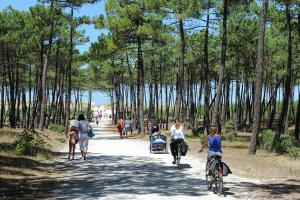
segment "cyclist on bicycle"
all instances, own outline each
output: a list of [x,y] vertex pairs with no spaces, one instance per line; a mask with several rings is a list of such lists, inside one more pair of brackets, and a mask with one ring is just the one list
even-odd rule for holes
[[182,143],[184,140],[184,136],[183,127],[180,122],[179,119],[176,119],[175,123],[170,129],[170,136],[171,140],[170,145],[171,152],[174,159],[174,162],[173,160],[172,164],[176,164],[176,157],[178,149],[177,148],[179,143]]
[[217,133],[217,128],[216,126],[212,126],[210,130],[210,134],[207,138],[199,151],[200,152],[201,152],[205,149],[203,148],[209,147],[208,154],[207,158],[206,169],[209,169],[209,167],[208,165],[212,159],[212,158],[217,156],[218,157],[221,159],[222,157],[222,150],[221,139],[221,135]]

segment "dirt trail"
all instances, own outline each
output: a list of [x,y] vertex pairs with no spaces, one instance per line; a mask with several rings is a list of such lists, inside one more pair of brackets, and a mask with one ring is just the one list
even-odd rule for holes
[[[223,198],[206,189],[204,175],[205,161],[200,159],[195,156],[189,156],[183,157],[181,166],[175,166],[171,164],[172,158],[170,154],[149,154],[149,142],[136,139],[120,139],[114,127],[110,125],[109,121],[102,121],[98,126],[92,124],[97,137],[90,140],[88,157],[86,161],[80,160],[79,154],[76,155],[76,160],[64,162],[66,159],[58,165],[58,170],[66,175],[58,180],[58,187],[52,192],[55,199],[124,199],[140,199],[147,200],[170,199],[175,200],[179,199],[192,200],[211,199],[215,200]],[[260,181],[252,179],[230,175],[224,178],[224,193],[225,199],[269,199],[274,197],[274,193],[273,189],[263,185]],[[289,199],[295,198],[288,194],[280,195],[275,196]],[[276,191],[280,191],[280,185],[279,187]]]

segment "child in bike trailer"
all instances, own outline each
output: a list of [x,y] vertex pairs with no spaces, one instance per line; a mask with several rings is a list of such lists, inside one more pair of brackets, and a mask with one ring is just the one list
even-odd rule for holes
[[184,141],[184,138],[183,127],[180,122],[179,119],[176,119],[175,123],[170,129],[170,136],[171,140],[170,145],[171,152],[174,159],[174,162],[173,160],[172,164],[176,164],[176,157],[178,149],[177,148],[177,144]]
[[206,168],[208,170],[210,166],[208,166],[213,157],[217,156],[218,157],[221,159],[222,157],[222,150],[221,139],[221,135],[217,133],[217,127],[215,126],[211,126],[210,133],[210,134],[206,139],[204,143],[199,151],[200,152],[201,152],[205,149],[203,148],[209,147],[207,159]]

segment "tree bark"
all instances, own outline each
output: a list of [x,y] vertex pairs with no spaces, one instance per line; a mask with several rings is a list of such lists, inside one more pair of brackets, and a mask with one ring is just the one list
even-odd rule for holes
[[48,42],[49,42],[44,61],[43,69],[42,74],[42,98],[40,115],[39,128],[41,131],[44,129],[46,117],[46,111],[45,111],[47,104],[46,85],[46,81],[48,68],[51,52],[53,38],[54,24],[54,16],[53,11],[54,1],[52,0],[51,2],[50,13],[51,11],[50,22],[50,30]]
[[255,155],[256,153],[257,142],[260,129],[261,113],[261,102],[262,88],[263,70],[264,58],[265,28],[265,24],[267,16],[268,2],[268,0],[264,0],[263,2],[261,14],[260,18],[259,33],[257,52],[257,56],[256,69],[255,68],[256,74],[255,94],[254,101],[254,120],[250,142],[249,153],[251,155]]
[[300,94],[299,92],[298,103],[297,110],[296,119],[295,130],[294,135],[295,141],[296,139],[299,143],[300,124]]
[[288,41],[288,48],[287,69],[287,75],[285,81],[285,88],[284,97],[283,101],[277,129],[275,136],[274,143],[274,150],[277,152],[281,151],[280,150],[280,139],[281,135],[285,130],[285,121],[288,113],[291,89],[292,69],[292,37],[291,33],[292,33],[291,19],[290,6],[290,2],[286,0],[285,7],[285,11],[287,23]]
[[[208,8],[207,14],[206,25],[205,34],[204,53],[204,102],[205,112],[204,116],[205,122],[205,126],[207,135],[211,134],[210,133],[209,131],[210,129],[210,105],[210,81],[209,62],[208,43],[209,29],[210,11]],[[201,104],[200,102],[199,105]]]
[[180,54],[181,52],[179,66],[177,77],[176,94],[175,113],[175,117],[178,118],[181,116],[181,109],[182,99],[182,95],[184,84],[184,72],[185,54],[185,36],[182,19],[180,19],[179,22],[179,28],[181,43],[181,45]]
[[1,68],[1,105],[0,122],[0,128],[2,128],[4,124],[4,120],[5,108],[5,94],[6,74],[5,69],[6,69],[4,65]]
[[73,19],[73,15],[74,9],[72,4],[71,6],[71,11],[70,32],[70,36],[69,57],[67,71],[66,69],[67,75],[67,91],[66,102],[66,106],[65,125],[65,134],[67,134],[69,124],[70,112],[71,97],[72,81],[72,72],[73,54],[73,40],[74,30]]
[[137,84],[138,88],[138,112],[139,118],[138,116],[139,124],[139,134],[143,134],[145,133],[144,120],[144,112],[143,114],[144,106],[145,81],[144,74],[145,76],[144,69],[144,65],[142,51],[142,39],[140,35],[137,35],[137,41],[138,59],[138,86]]
[[217,125],[218,127],[218,132],[221,133],[221,124],[220,113],[222,92],[222,88],[226,61],[226,57],[227,39],[227,21],[228,9],[228,5],[227,0],[223,0],[223,18],[222,37],[222,44],[221,57],[221,61],[220,65],[218,82],[216,94],[215,106],[213,114],[212,123],[213,125]]

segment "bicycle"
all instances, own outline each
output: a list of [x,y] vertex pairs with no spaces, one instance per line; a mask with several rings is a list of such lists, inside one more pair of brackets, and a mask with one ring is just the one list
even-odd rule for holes
[[176,164],[179,165],[180,165],[181,156],[182,150],[183,140],[177,140],[176,143],[176,152],[177,150],[176,155]]
[[218,195],[222,195],[223,193],[223,165],[221,160],[221,156],[216,156],[216,155],[211,157],[212,159],[206,166],[206,182],[208,190],[211,190],[213,183],[215,186],[215,191]]

